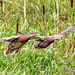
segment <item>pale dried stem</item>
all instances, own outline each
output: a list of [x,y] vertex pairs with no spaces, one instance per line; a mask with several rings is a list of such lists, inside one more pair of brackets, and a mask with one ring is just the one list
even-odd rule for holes
[[3,13],[4,11],[4,0],[3,1]]
[[24,0],[24,13],[25,25],[25,30],[26,28],[26,0]]
[[59,31],[59,0],[57,0],[57,34]]

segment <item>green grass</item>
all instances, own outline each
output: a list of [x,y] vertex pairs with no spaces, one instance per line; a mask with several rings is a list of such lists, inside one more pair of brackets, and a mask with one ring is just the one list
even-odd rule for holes
[[[6,50],[8,46],[8,43],[4,42],[0,42],[0,75],[47,75],[74,75],[75,72],[70,70],[74,70],[75,68],[75,28],[74,30],[65,35],[65,41],[62,37],[60,41],[56,41],[48,47],[44,49],[34,49],[32,45],[36,43],[34,41],[28,42],[22,47],[18,53],[18,54],[4,56],[4,50]],[[16,35],[16,23],[18,18],[20,18],[19,23],[19,28],[21,32],[29,34],[31,32],[36,32],[40,35],[48,35],[46,36],[54,35],[56,30],[55,25],[57,26],[57,21],[54,21],[53,16],[53,12],[56,11],[56,6],[54,0],[46,1],[41,0],[39,3],[38,0],[34,1],[36,0],[30,1],[32,0],[27,0],[27,6],[26,4],[27,10],[26,20],[27,18],[26,29],[25,31],[24,17],[23,4],[23,0],[11,0],[13,1],[11,2],[16,2],[18,5],[17,4],[15,8],[15,3],[13,4],[7,1],[4,2],[5,7],[5,11],[3,13],[1,8],[0,15],[0,38],[7,37],[14,35]],[[65,0],[65,1],[62,0],[59,7],[60,12],[59,13],[59,33],[71,26],[75,23],[74,13],[74,9],[75,7],[71,8],[70,6],[70,2]],[[45,5],[45,15],[42,14],[42,5]],[[64,8],[66,9],[65,14],[66,17],[64,21],[63,15],[63,12]],[[43,23],[43,16],[45,20],[44,25]],[[39,10],[35,7],[37,6],[39,9]],[[45,32],[45,34],[42,33]],[[75,5],[75,2],[74,3]]]

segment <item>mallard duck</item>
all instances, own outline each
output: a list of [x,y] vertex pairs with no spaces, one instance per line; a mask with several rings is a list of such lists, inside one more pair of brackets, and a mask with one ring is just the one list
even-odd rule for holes
[[47,36],[37,36],[41,38],[42,39],[38,39],[34,41],[39,41],[39,44],[32,46],[36,49],[40,49],[48,47],[48,46],[56,40],[58,40],[62,37],[67,33],[74,29],[75,27],[75,25],[72,26],[64,31],[58,34],[59,35]]
[[27,41],[31,39],[31,37],[34,37],[39,35],[34,32],[30,33],[31,34],[26,34],[19,32],[18,31],[19,35],[15,36],[8,37],[4,38],[0,38],[0,41],[4,41],[9,42],[8,49],[4,51],[4,55],[7,55],[9,52],[10,54],[14,52],[16,53],[20,50],[18,49],[21,48]]

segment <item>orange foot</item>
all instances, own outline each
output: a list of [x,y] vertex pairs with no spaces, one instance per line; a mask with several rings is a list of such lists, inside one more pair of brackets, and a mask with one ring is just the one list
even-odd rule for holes
[[37,49],[40,49],[40,47],[37,47]]
[[10,48],[6,53],[6,56],[9,52],[10,54]]

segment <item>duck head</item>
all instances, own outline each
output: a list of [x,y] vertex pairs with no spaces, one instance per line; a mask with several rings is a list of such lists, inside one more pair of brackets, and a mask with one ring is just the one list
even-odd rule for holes
[[28,35],[31,37],[40,36],[35,32],[33,32]]

